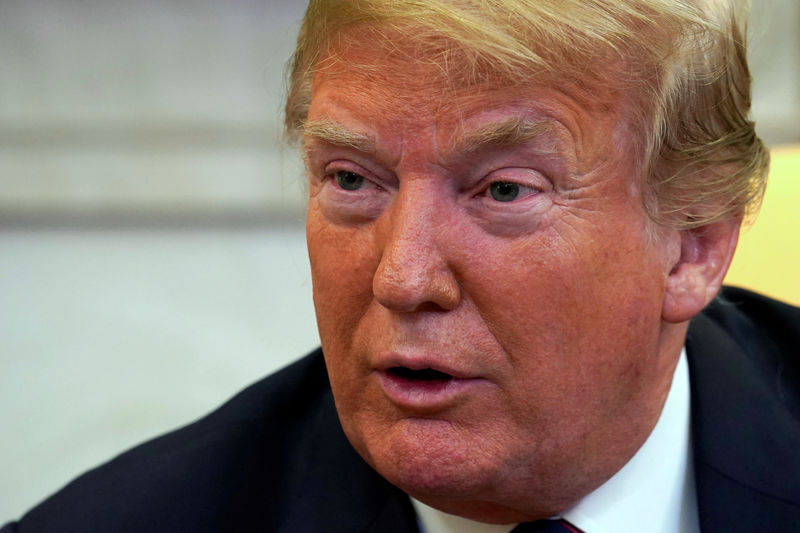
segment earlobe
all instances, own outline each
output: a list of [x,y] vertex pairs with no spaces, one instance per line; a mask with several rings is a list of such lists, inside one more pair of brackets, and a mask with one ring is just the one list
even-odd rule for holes
[[668,274],[664,299],[662,306],[662,319],[668,322],[677,323],[687,321],[700,312],[716,295],[720,288],[733,256],[737,244],[741,220],[736,219],[716,222],[697,228],[680,231],[680,256]]

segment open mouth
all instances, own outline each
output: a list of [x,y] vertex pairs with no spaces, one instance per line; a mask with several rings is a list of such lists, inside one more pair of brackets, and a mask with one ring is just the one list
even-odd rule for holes
[[422,414],[430,415],[452,407],[461,401],[474,396],[487,381],[482,378],[449,373],[445,371],[422,365],[412,366],[396,365],[377,372],[378,381],[384,393],[389,400],[401,408],[408,410],[416,415]]
[[415,370],[405,367],[393,367],[387,370],[387,373],[396,377],[409,380],[429,382],[445,382],[454,378],[449,374],[429,368]]

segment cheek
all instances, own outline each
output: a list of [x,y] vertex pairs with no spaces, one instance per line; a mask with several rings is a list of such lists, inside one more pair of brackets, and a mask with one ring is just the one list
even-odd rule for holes
[[371,233],[363,229],[337,226],[327,221],[311,200],[307,218],[307,243],[311,269],[314,301],[321,340],[326,353],[339,353],[343,350],[349,351],[354,331],[372,299],[372,279],[377,263],[371,242]]
[[485,247],[482,269],[474,270],[465,284],[488,329],[509,356],[519,375],[538,375],[569,388],[580,383],[585,387],[597,387],[597,373],[609,378],[636,373],[646,362],[640,354],[653,353],[658,340],[661,295],[665,286],[661,275],[644,273],[657,271],[656,258],[642,252],[642,243],[634,238],[629,241],[610,232],[608,239],[599,238],[580,247],[573,246],[570,240],[549,235],[519,243],[509,248]]

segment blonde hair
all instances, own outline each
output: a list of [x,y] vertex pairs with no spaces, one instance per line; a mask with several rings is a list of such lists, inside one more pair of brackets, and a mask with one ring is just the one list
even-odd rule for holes
[[643,179],[642,198],[649,216],[659,224],[686,229],[725,219],[745,217],[758,211],[765,186],[769,155],[749,119],[751,77],[747,66],[745,37],[748,6],[746,0],[311,0],[302,25],[294,57],[289,67],[289,84],[285,112],[285,130],[290,139],[299,139],[310,106],[312,78],[317,69],[330,67],[337,60],[327,55],[346,29],[359,25],[359,32],[373,32],[377,42],[391,47],[390,38],[419,49],[427,59],[441,66],[450,82],[477,84],[498,76],[507,83],[531,83],[544,77],[583,86],[604,85],[631,99],[631,131],[642,138],[635,144]]

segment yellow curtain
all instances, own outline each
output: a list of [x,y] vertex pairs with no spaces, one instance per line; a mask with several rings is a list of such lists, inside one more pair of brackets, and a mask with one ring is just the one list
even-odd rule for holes
[[725,280],[726,284],[749,288],[795,305],[800,305],[800,145],[772,149],[772,162],[766,194],[761,212],[753,225],[743,230],[731,268]]

